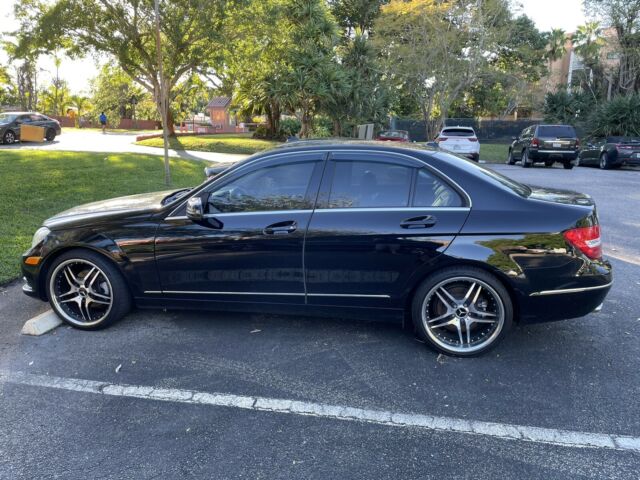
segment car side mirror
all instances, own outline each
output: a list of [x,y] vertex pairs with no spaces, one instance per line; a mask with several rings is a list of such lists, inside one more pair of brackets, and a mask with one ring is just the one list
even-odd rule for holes
[[512,139],[510,140],[514,141],[518,140],[518,137],[514,137],[516,136],[510,138]]
[[595,145],[593,143],[589,142],[586,144],[587,148],[593,148]]
[[186,210],[186,214],[188,218],[192,221],[196,223],[202,222],[204,219],[204,208],[201,196],[193,196],[188,200]]

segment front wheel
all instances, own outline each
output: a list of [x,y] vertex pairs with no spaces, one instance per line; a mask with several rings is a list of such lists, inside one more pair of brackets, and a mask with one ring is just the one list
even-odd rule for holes
[[509,150],[507,162],[505,162],[509,165],[514,165],[515,163],[515,159],[513,158],[513,154],[512,150]]
[[412,317],[419,336],[437,350],[449,355],[462,356],[475,356],[486,352],[497,345],[511,327],[513,322],[513,307],[509,294],[498,279],[483,270],[470,267],[453,267],[438,272],[426,279],[416,292],[412,302]]
[[55,139],[56,135],[56,134],[55,130],[50,128],[51,129],[47,129],[45,136],[46,141],[51,142]]
[[82,250],[73,250],[59,256],[50,267],[47,282],[47,294],[52,308],[63,321],[76,328],[86,330],[94,330],[103,328],[120,319],[130,310],[132,303],[131,297],[125,280],[115,266],[108,260],[93,252]]
[[548,168],[553,166],[554,162],[555,161],[545,161],[545,167],[547,167]]
[[608,154],[605,152],[601,154],[599,164],[600,169],[607,170],[611,168],[610,164],[609,163]]
[[563,168],[568,170],[573,169],[574,166],[572,162],[571,161],[567,161],[563,163]]

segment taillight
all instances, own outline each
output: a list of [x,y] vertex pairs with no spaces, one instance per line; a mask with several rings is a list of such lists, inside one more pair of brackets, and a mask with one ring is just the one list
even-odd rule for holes
[[539,147],[540,143],[540,140],[537,138],[533,138],[531,142],[531,146],[534,147]]
[[436,142],[440,142],[448,140],[448,137],[443,137],[441,136],[436,139]]
[[581,227],[565,231],[563,235],[566,240],[572,245],[577,248],[588,257],[592,259],[599,259],[602,255],[602,244],[600,234],[600,228],[599,224],[594,226],[586,227]]
[[576,139],[575,147],[578,148],[580,147],[580,140],[578,139]]
[[628,145],[616,144],[616,149],[620,150],[621,149],[631,149],[634,148],[630,145]]
[[479,140],[475,137],[470,137],[467,139],[471,142],[476,142]]

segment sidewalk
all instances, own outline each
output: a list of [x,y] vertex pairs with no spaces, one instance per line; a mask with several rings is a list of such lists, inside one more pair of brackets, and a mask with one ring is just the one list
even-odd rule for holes
[[[135,145],[136,134],[124,133],[103,133],[92,131],[81,131],[63,130],[63,134],[59,136],[51,143],[18,143],[11,145],[0,145],[0,152],[5,149],[20,150],[50,150],[119,153],[135,153],[157,155],[163,155],[163,149],[154,147]],[[249,156],[242,154],[231,154],[169,149],[169,156],[184,159],[207,162],[230,163],[239,161]]]

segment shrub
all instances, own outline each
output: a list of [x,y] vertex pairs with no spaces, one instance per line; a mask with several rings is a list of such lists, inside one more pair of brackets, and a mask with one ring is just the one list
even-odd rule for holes
[[618,136],[640,136],[640,94],[625,96],[618,96],[607,102],[601,103],[591,114],[588,119],[587,126],[587,130],[591,136],[595,137]]
[[290,137],[298,134],[301,128],[301,124],[299,120],[295,118],[286,118],[280,121],[280,136],[284,138]]
[[264,124],[259,124],[256,129],[252,136],[253,138],[260,139],[269,139],[269,133],[266,125]]

